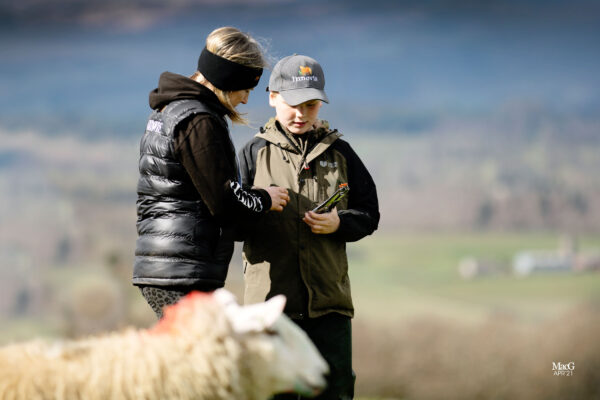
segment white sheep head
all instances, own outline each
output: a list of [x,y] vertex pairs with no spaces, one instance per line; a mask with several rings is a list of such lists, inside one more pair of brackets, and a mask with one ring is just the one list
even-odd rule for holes
[[[308,397],[314,396],[323,390],[326,385],[325,375],[329,372],[329,367],[305,332],[290,320],[283,312],[286,299],[282,296],[276,296],[263,303],[241,306],[236,301],[235,296],[223,288],[211,293],[192,292],[176,304],[165,308],[163,319],[149,332],[152,336],[164,334],[189,346],[189,358],[199,364],[210,363],[210,358],[206,358],[209,352],[196,345],[200,342],[222,342],[228,349],[231,358],[236,358],[238,382],[235,387],[252,387],[251,394],[246,390],[244,398],[259,399],[266,398],[275,393],[296,392]],[[197,350],[202,350],[197,354],[193,354]],[[212,335],[212,340],[205,340]]]
[[241,306],[237,302],[233,294],[224,289],[219,289],[214,292],[214,298],[225,307],[225,313],[231,324],[233,329],[236,334],[255,338],[249,342],[250,346],[254,346],[254,350],[266,355],[270,361],[265,367],[269,369],[263,375],[271,377],[272,381],[268,384],[276,393],[285,392],[296,392],[307,397],[315,396],[324,389],[326,382],[324,375],[329,372],[329,367],[305,332],[290,320],[283,312],[286,301],[285,296],[281,295],[275,296],[263,303]]

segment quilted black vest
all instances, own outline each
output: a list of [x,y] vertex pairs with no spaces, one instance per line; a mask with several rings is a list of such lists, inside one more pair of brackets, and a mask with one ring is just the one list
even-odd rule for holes
[[204,203],[183,166],[174,156],[173,145],[173,134],[178,124],[187,118],[199,113],[210,113],[228,129],[224,118],[197,100],[178,100],[169,104],[161,111],[155,111],[150,115],[145,132],[140,142],[139,179],[137,189],[137,224],[138,238],[136,246],[133,280],[133,285],[186,286],[192,285],[207,290],[223,287],[233,250],[233,241],[222,239],[222,231]]

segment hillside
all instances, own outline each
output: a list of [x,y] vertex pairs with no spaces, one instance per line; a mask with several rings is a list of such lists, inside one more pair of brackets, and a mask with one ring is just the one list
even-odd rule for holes
[[[514,115],[512,120],[506,117],[494,125],[494,119],[446,120],[428,133],[416,135],[401,133],[344,132],[344,138],[350,141],[371,172],[377,185],[382,215],[380,229],[387,232],[470,231],[540,231],[562,233],[598,233],[600,217],[600,138],[595,134],[598,121],[578,118],[555,123],[550,117],[531,122],[531,113],[524,119]],[[107,253],[116,253],[122,258],[131,260],[135,238],[135,211],[138,146],[137,139],[106,139],[90,140],[68,135],[52,136],[31,132],[10,132],[0,130],[0,192],[2,200],[0,241],[3,255],[2,270],[6,273],[20,275],[55,265],[101,262]],[[233,134],[238,147],[251,137],[247,129]],[[27,268],[13,270],[7,266],[22,262]]]

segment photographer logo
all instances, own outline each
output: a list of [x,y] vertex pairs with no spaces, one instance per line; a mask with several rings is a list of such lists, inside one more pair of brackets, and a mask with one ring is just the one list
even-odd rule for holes
[[575,369],[575,363],[572,361],[568,363],[556,362],[552,362],[552,367],[553,375],[558,376],[572,376]]

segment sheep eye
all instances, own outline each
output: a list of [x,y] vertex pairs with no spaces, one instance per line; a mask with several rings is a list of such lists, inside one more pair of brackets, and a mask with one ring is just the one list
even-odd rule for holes
[[272,328],[266,328],[264,332],[268,335],[271,336],[275,336],[279,335],[279,332],[276,330]]

